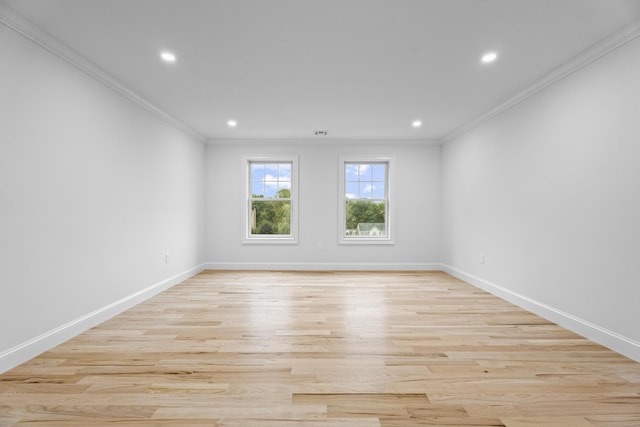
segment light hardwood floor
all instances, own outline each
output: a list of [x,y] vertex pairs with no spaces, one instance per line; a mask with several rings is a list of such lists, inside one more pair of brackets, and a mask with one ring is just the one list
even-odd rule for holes
[[203,272],[142,304],[0,376],[0,426],[199,426],[306,427],[485,426],[640,426],[640,364],[626,358],[441,272]]

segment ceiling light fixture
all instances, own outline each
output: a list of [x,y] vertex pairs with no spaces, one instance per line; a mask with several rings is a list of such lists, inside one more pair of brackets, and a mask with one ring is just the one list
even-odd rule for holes
[[481,62],[485,64],[488,64],[493,62],[497,59],[498,55],[497,53],[492,51],[493,52],[488,52],[483,55],[481,59]]
[[227,121],[227,125],[230,127],[236,127],[237,125],[237,121],[232,119]]
[[167,51],[163,51],[160,55],[162,60],[168,63],[174,63],[176,60],[176,55],[171,52]]
[[418,128],[422,126],[422,122],[419,120],[414,120],[412,123],[412,127],[417,128]]

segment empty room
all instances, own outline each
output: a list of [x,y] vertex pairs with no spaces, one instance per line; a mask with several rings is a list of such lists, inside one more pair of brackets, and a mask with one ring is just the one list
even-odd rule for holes
[[0,0],[0,426],[131,426],[288,427],[535,426],[618,427],[640,425],[640,0]]

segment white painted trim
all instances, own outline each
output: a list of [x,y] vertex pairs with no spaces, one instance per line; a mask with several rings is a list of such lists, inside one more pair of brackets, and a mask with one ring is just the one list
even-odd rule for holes
[[103,307],[53,329],[49,331],[0,353],[0,374],[9,370],[72,338],[77,335],[107,320],[144,301],[163,291],[204,270],[204,263],[166,279]]
[[41,335],[0,353],[0,374],[5,372],[89,329],[204,270],[238,270],[349,271],[444,271],[477,287],[586,337],[634,360],[640,362],[640,343],[634,340],[527,297],[445,264],[437,263],[263,263],[209,262],[197,266],[162,281],[56,328]]
[[[236,144],[238,140],[226,138],[218,139],[207,139],[189,126],[141,97],[111,75],[65,44],[55,39],[21,16],[10,9],[0,0],[0,23],[7,26],[118,93],[198,140],[208,144]],[[438,140],[428,139],[400,139],[404,143],[432,145],[439,145],[450,141],[520,103],[542,90],[552,85],[591,63],[640,36],[640,19],[624,27],[619,31],[561,65],[520,93],[454,130]],[[313,144],[322,144],[327,138],[306,138],[302,140],[298,138],[259,138],[260,140],[269,139],[285,144],[306,142]],[[331,143],[341,140],[370,144],[377,140],[384,143],[393,139],[387,137],[381,138],[370,137],[358,138],[328,138]]]
[[[395,245],[395,225],[396,211],[395,207],[396,155],[379,155],[339,154],[338,159],[338,199],[337,203],[338,208],[337,241],[338,245]],[[346,236],[346,210],[345,203],[346,197],[345,190],[346,180],[345,167],[347,163],[370,163],[382,163],[386,164],[385,184],[386,220],[386,236],[382,237],[350,237]]]
[[562,64],[521,92],[510,98],[504,102],[450,132],[440,140],[443,144],[456,138],[496,116],[519,104],[535,94],[556,83],[595,61],[621,47],[631,41],[640,36],[640,20],[637,20],[627,25],[617,32],[601,41],[595,45]]
[[544,318],[611,349],[636,361],[640,362],[640,343],[634,340],[553,307],[480,278],[445,264],[441,264],[442,270],[460,279]]
[[[299,158],[299,154],[263,154],[249,155],[243,154],[241,157],[241,192],[242,196],[241,201],[241,214],[243,219],[243,223],[241,239],[241,244],[253,245],[254,244],[262,245],[267,244],[289,244],[298,245],[298,204]],[[250,219],[250,199],[251,191],[250,187],[251,179],[251,162],[291,163],[291,190],[290,204],[291,208],[290,221],[290,235],[280,236],[276,235],[266,236],[251,236]]]
[[291,262],[287,263],[275,262],[209,262],[204,264],[204,270],[237,270],[276,271],[441,271],[443,266],[439,263],[371,263],[311,262],[307,263],[301,262]]
[[183,122],[143,98],[113,76],[65,44],[51,36],[20,15],[16,13],[0,1],[0,23],[13,30],[99,82],[131,101],[202,143],[207,142],[205,137]]
[[346,143],[356,145],[365,145],[370,146],[394,144],[394,145],[417,146],[438,146],[442,144],[441,140],[432,139],[396,138],[382,137],[378,138],[374,137],[338,137],[334,138],[320,137],[313,139],[305,137],[299,137],[291,136],[289,137],[259,137],[249,138],[245,137],[241,138],[213,138],[206,141],[207,145],[255,145],[264,146],[265,142],[270,142],[277,145],[311,145],[334,146],[342,146]]

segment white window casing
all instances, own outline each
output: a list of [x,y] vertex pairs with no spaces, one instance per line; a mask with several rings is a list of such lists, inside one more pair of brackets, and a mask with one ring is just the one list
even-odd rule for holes
[[[246,244],[298,244],[298,155],[286,154],[270,155],[241,155],[242,227],[241,243]],[[257,224],[256,211],[258,206],[269,206],[266,204],[285,206],[290,204],[288,231],[285,223],[280,223],[285,229],[273,232],[271,224],[268,224],[269,234],[264,233],[256,228]],[[287,196],[286,188],[291,193]],[[261,168],[265,169],[261,173]]]
[[[365,245],[395,244],[395,204],[393,199],[395,182],[395,156],[377,155],[355,155],[340,155],[338,167],[339,172],[338,187],[338,243],[347,245],[352,244]],[[347,206],[350,203],[370,204],[384,207],[384,223],[360,223],[356,226],[347,227]],[[368,169],[375,169],[380,171],[376,174]],[[350,216],[350,221],[354,218]]]

